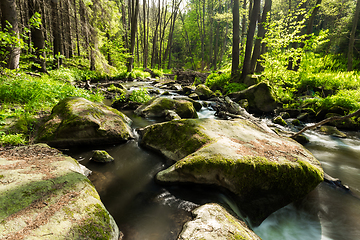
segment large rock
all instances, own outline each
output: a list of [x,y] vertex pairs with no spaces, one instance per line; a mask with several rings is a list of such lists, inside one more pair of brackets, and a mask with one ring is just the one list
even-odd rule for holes
[[247,99],[248,101],[248,107],[250,112],[261,113],[266,112],[270,112],[274,111],[277,107],[278,105],[273,94],[271,89],[267,84],[262,82],[256,85],[254,85],[242,91],[229,94],[228,96],[232,99],[233,99],[237,102],[241,100],[242,99]]
[[76,160],[61,154],[58,150],[50,148],[44,144],[40,144],[4,151],[0,153],[0,228],[0,239],[7,239],[108,239],[119,240],[119,230],[114,220],[102,203],[96,190],[87,177],[83,175],[84,172]]
[[165,110],[172,110],[176,112],[181,118],[196,118],[198,117],[195,109],[193,105],[190,101],[179,99],[174,99],[163,97],[159,97],[153,99],[142,105],[137,109],[136,108],[135,113],[139,115],[144,117],[165,118],[166,114]]
[[65,147],[77,145],[86,145],[107,144],[120,143],[133,138],[132,132],[129,126],[131,120],[122,113],[117,110],[100,103],[95,103],[83,98],[75,97],[70,97],[59,102],[52,110],[52,112],[47,121],[41,126],[37,137],[37,141],[46,143],[52,146],[61,147]]
[[272,134],[261,129],[254,124],[246,120],[238,119],[230,121],[209,119],[192,120],[188,119],[152,125],[140,130],[142,136],[141,145],[160,152],[168,158],[177,162],[167,169],[157,174],[156,178],[159,182],[168,183],[186,183],[209,184],[225,188],[236,194],[241,202],[241,206],[256,224],[260,222],[273,212],[291,202],[303,197],[317,186],[323,179],[323,171],[319,163],[308,150],[291,139]]
[[235,240],[239,239],[246,240],[260,240],[261,238],[256,235],[253,231],[248,228],[244,222],[239,220],[229,213],[227,211],[225,208],[217,204],[206,204],[192,211],[195,219],[189,222],[184,225],[183,230],[179,235],[178,240]]
[[206,85],[202,84],[200,84],[196,87],[195,92],[199,97],[200,99],[205,100],[209,99],[213,97],[217,97],[216,96],[213,91],[209,89]]

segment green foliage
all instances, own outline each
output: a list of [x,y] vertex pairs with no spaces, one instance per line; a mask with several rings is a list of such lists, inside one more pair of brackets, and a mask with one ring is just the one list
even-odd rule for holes
[[104,97],[98,93],[94,94],[86,90],[77,88],[67,82],[54,80],[49,77],[45,76],[41,78],[35,78],[27,76],[23,74],[20,74],[14,78],[0,77],[0,100],[5,103],[17,103],[24,104],[29,109],[34,109],[49,108],[55,105],[60,100],[66,97],[74,96],[83,97],[93,101],[101,101]]
[[126,69],[122,69],[117,72],[114,77],[116,79],[123,79],[132,78],[134,79],[139,78],[144,79],[151,76],[150,73],[146,72],[144,72],[142,68],[138,68],[140,69],[133,69],[133,71],[129,73]]
[[164,74],[162,70],[154,69],[152,69],[153,73],[154,73],[155,77],[162,77]]
[[0,145],[23,145],[27,143],[27,141],[24,135],[25,134],[5,134],[4,132],[0,132]]
[[146,88],[141,88],[136,90],[135,90],[130,94],[129,99],[132,101],[140,103],[144,103],[152,99],[148,92]]

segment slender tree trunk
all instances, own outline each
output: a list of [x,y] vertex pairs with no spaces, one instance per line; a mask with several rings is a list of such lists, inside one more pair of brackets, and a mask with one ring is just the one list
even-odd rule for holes
[[237,74],[239,66],[239,43],[240,39],[239,36],[240,32],[239,25],[239,0],[234,0],[233,7],[233,38],[232,57],[232,66],[231,73],[232,77],[235,77]]
[[254,35],[257,23],[258,17],[258,13],[260,9],[260,0],[254,0],[253,7],[251,12],[251,16],[249,24],[249,28],[247,36],[247,39],[245,51],[245,56],[243,64],[242,75],[241,73],[240,81],[243,82],[245,78],[250,72],[250,65],[252,50]]
[[73,0],[74,15],[75,29],[76,40],[77,50],[77,56],[81,56],[80,49],[79,33],[78,26],[78,20],[77,13],[76,0]]
[[53,53],[58,69],[62,64],[62,60],[61,55],[63,55],[62,45],[61,36],[60,22],[58,10],[58,0],[51,0],[52,18],[52,23],[53,43]]
[[219,45],[218,47],[219,41],[219,37],[220,33],[219,29],[220,29],[219,23],[215,22],[216,35],[215,38],[215,47],[214,51],[213,64],[212,64],[215,71],[217,70],[217,61],[218,53]]
[[130,57],[128,60],[128,69],[127,67],[128,72],[131,72],[133,68],[134,57],[133,55],[134,53],[136,32],[137,28],[137,23],[139,8],[139,0],[135,0],[132,10],[131,21],[131,27],[130,46]]
[[360,9],[360,0],[357,0],[356,8],[355,11],[352,24],[352,30],[350,35],[349,44],[348,56],[347,71],[352,71],[353,69],[353,51],[355,38],[359,15]]
[[68,57],[72,58],[73,56],[72,40],[71,35],[71,24],[70,17],[71,13],[70,8],[70,4],[69,0],[66,0],[64,1],[65,5],[66,6],[64,6],[66,10],[64,15],[65,15],[65,33],[67,49],[67,53]]
[[81,20],[82,29],[82,33],[84,38],[84,48],[86,51],[86,55],[89,56],[89,31],[88,27],[89,27],[88,21],[88,17],[86,7],[83,1],[84,0],[79,0],[79,13]]
[[11,25],[12,26],[8,29],[10,33],[14,36],[16,40],[15,41],[9,49],[9,56],[7,60],[7,68],[12,69],[16,69],[19,67],[20,53],[20,49],[18,41],[20,40],[19,31],[18,21],[18,17],[16,8],[16,4],[15,0],[2,0],[0,1],[0,5],[2,16],[2,28],[5,29],[6,27],[6,23],[4,22],[8,21]]
[[[45,41],[43,31],[43,26],[39,26],[38,28],[36,27],[31,27],[31,38],[33,43],[33,47],[35,50],[35,54],[37,58],[37,60],[40,65],[40,71],[44,72],[48,72],[46,70],[46,60],[45,62],[46,57],[44,49],[45,49]],[[30,17],[34,16],[35,13],[41,13],[41,11],[40,2],[35,0],[28,0],[28,5],[29,15]],[[42,14],[41,17],[44,18],[44,14]]]
[[270,12],[272,3],[272,0],[266,0],[265,3],[261,19],[258,25],[258,37],[256,38],[252,56],[250,69],[250,73],[253,73],[255,69],[257,63],[260,56],[261,46],[261,42],[265,35],[265,29],[264,25],[267,19],[268,13]]
[[243,0],[243,9],[242,22],[241,37],[240,48],[243,49],[245,42],[246,37],[247,21],[246,13],[244,12],[246,12],[247,0]]
[[148,48],[147,36],[146,27],[146,23],[148,16],[146,14],[146,0],[144,0],[143,3],[143,17],[144,15],[143,24],[143,57],[143,67],[146,68],[147,68]]

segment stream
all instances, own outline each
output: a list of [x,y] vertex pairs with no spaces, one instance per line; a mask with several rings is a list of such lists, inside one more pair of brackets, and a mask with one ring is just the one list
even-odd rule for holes
[[[154,175],[171,164],[159,155],[138,146],[138,135],[135,139],[119,145],[100,147],[114,157],[115,161],[105,164],[97,163],[89,160],[94,149],[84,148],[71,149],[66,153],[94,172],[90,177],[104,204],[117,223],[124,236],[123,240],[171,240],[176,239],[182,228],[183,224],[191,219],[191,210],[206,203],[215,202],[228,205],[234,212],[238,212],[236,205],[229,194],[202,186],[161,186],[154,181]],[[252,229],[264,240],[282,239],[293,240],[360,239],[360,133],[351,132],[348,138],[342,139],[323,135],[310,131],[305,134],[311,141],[305,146],[320,161],[325,172],[332,176],[339,179],[350,188],[350,192],[322,183],[305,198],[299,202],[290,204],[272,214],[259,226]],[[132,129],[140,128],[157,122],[157,120],[140,118],[131,111],[122,111],[133,120]],[[214,110],[203,108],[198,114],[200,118],[214,118]],[[129,86],[133,89],[137,86]]]

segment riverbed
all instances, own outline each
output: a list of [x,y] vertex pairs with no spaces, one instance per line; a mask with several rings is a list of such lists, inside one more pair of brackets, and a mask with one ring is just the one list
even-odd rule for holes
[[[169,240],[176,239],[181,230],[184,223],[191,219],[191,210],[205,203],[216,202],[228,205],[235,212],[239,213],[238,209],[231,196],[225,192],[202,186],[162,186],[153,181],[156,173],[168,167],[171,163],[167,162],[162,156],[139,147],[137,134],[135,129],[159,122],[155,119],[145,119],[134,115],[132,111],[122,111],[134,121],[132,126],[136,138],[124,144],[88,149],[71,149],[67,153],[94,172],[90,177],[100,195],[102,201],[117,223],[124,236],[124,240]],[[310,131],[305,134],[311,141],[305,146],[321,163],[325,172],[332,176],[340,179],[344,184],[349,186],[350,192],[322,183],[303,200],[284,207],[271,215],[259,226],[252,228],[263,240],[284,239],[302,240],[306,239],[317,240],[334,239],[338,240],[351,239],[360,239],[360,134],[354,132],[350,133],[348,138],[343,139],[332,137]],[[106,150],[116,161],[106,164],[102,164],[89,161],[92,151],[96,149]],[[204,107],[198,114],[200,118],[214,118],[214,111]]]

